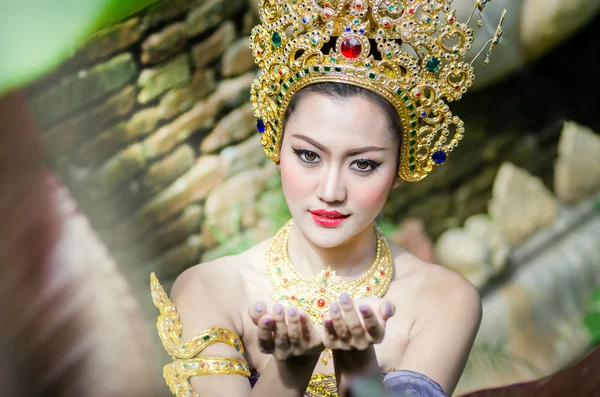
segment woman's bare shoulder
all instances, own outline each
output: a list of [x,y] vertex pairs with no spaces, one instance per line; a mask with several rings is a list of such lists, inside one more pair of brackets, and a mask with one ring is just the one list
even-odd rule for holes
[[451,297],[457,297],[458,299],[470,301],[472,305],[477,305],[480,301],[477,289],[467,280],[457,273],[442,266],[422,260],[413,255],[404,249],[391,243],[390,246],[394,259],[396,274],[395,283],[402,284],[403,289],[408,288],[412,291],[412,295],[419,300],[430,301],[432,297],[437,301],[438,299],[449,304],[454,304]]
[[[230,295],[227,293],[237,287],[243,288],[244,279],[242,275],[250,273],[254,270],[261,264],[264,257],[264,253],[269,241],[265,240],[238,254],[223,257],[210,261],[200,263],[187,269],[178,276],[173,285],[171,293],[173,301],[177,300],[178,296],[185,294],[204,295],[208,293]],[[222,288],[225,284],[228,288]],[[242,292],[239,288],[237,291]]]

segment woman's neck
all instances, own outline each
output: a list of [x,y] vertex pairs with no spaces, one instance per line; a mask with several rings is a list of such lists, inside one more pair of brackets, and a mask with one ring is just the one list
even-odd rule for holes
[[295,224],[290,233],[288,241],[288,252],[290,260],[297,272],[305,277],[313,277],[321,271],[328,268],[335,271],[338,276],[352,280],[356,278],[370,267],[375,259],[377,240],[373,226],[369,226],[339,246],[328,248],[320,247],[309,240]]

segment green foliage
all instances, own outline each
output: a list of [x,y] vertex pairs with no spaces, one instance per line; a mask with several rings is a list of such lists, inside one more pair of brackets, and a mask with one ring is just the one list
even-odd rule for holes
[[584,318],[584,324],[591,336],[592,346],[600,344],[600,289],[598,289],[593,292],[589,302],[589,306]]
[[600,200],[596,201],[594,206],[597,212],[600,214]]
[[131,0],[127,1],[109,0],[56,0],[52,1],[38,0],[6,0],[0,3],[0,96],[9,91],[24,85],[50,71],[74,53],[80,41],[85,37],[100,29],[123,19],[153,3],[158,0]]

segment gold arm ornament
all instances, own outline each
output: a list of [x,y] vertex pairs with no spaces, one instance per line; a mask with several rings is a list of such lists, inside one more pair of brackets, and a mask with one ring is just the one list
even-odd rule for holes
[[174,361],[163,368],[163,375],[172,393],[178,397],[200,397],[193,391],[188,379],[193,376],[214,375],[240,375],[246,377],[250,376],[249,367],[241,360],[216,357],[196,357],[209,346],[216,343],[224,343],[234,348],[244,356],[245,354],[241,338],[231,330],[223,328],[213,328],[205,330],[187,342],[182,341],[181,337],[183,328],[176,308],[165,292],[156,276],[153,272],[150,276],[150,285],[153,302],[160,312],[157,323],[158,333],[164,347]]

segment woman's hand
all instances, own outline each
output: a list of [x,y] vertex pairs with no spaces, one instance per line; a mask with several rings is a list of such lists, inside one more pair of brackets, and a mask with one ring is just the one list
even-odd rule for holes
[[388,319],[394,315],[395,311],[395,307],[393,303],[382,299],[370,299],[358,304],[358,310],[356,310],[354,304],[347,293],[342,293],[340,297],[341,305],[335,302],[330,304],[330,311],[324,320],[323,340],[324,346],[333,350],[365,350],[372,344],[380,343],[384,337],[385,331],[385,326]]
[[287,360],[294,357],[305,356],[318,356],[324,348],[321,336],[321,330],[312,323],[308,315],[303,311],[294,307],[288,307],[286,311],[283,306],[278,303],[273,306],[273,313],[268,313],[265,302],[258,302],[250,307],[249,314],[252,320],[258,327],[257,333],[259,348],[261,352],[272,355],[279,360]]

